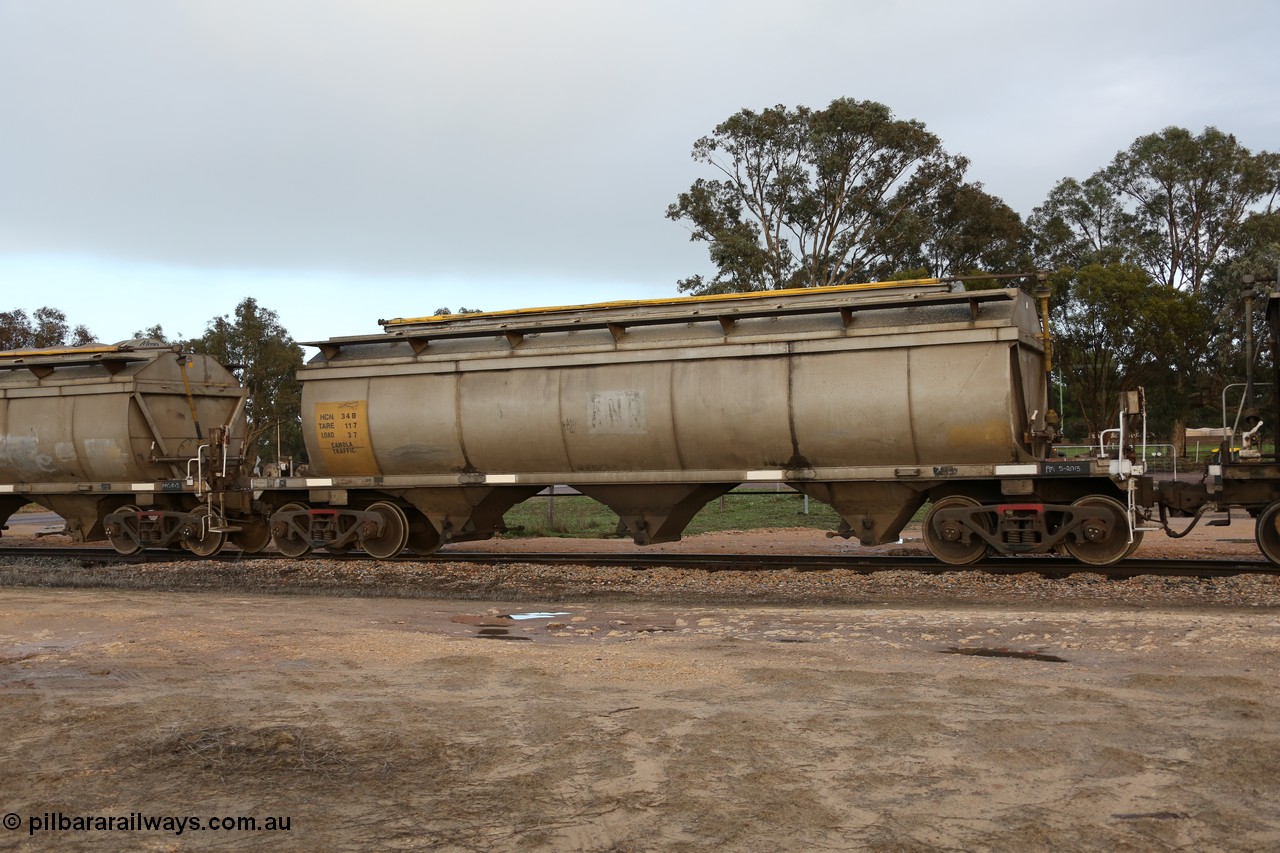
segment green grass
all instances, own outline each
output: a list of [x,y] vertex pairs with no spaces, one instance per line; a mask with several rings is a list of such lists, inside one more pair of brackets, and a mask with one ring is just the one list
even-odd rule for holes
[[[709,503],[694,517],[684,535],[730,530],[746,530],[775,527],[803,527],[830,530],[838,529],[841,520],[834,510],[822,503],[810,499],[808,515],[804,514],[804,497],[794,493],[733,493]],[[505,521],[513,536],[536,537],[604,538],[615,535],[619,518],[611,510],[587,497],[562,495],[554,497],[554,520],[549,518],[547,497],[536,497],[514,507],[505,514]]]

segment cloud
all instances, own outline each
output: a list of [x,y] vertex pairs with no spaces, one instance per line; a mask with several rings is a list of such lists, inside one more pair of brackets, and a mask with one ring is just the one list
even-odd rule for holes
[[1280,130],[1273,35],[1280,13],[1271,3],[1219,2],[1207,18],[1198,3],[1081,3],[1064,6],[1011,2],[610,2],[606,0],[407,2],[123,0],[113,3],[0,1],[0,256],[93,258],[243,277],[243,272],[349,280],[592,282],[673,289],[675,279],[708,269],[705,253],[662,211],[700,173],[688,156],[693,141],[740,108],[825,103],[841,95],[883,101],[901,117],[920,119],[973,164],[971,174],[1025,215],[1063,175],[1089,175],[1138,136],[1171,125],[1218,125],[1254,147],[1275,149]]

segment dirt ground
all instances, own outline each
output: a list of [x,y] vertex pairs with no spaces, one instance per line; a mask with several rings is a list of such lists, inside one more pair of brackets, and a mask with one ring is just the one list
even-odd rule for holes
[[[636,599],[485,601],[8,587],[0,589],[0,849],[591,850],[1275,850],[1280,846],[1280,613],[1277,607],[1039,602],[870,600],[813,606],[721,605]],[[1239,530],[1211,527],[1193,548],[1258,554]],[[692,550],[714,550],[718,541],[763,551],[790,537],[773,532],[686,544]],[[208,828],[223,817],[255,818],[257,830]],[[145,820],[168,817],[169,827],[139,829]],[[846,547],[817,533],[817,547]],[[264,828],[288,818],[288,831]]]

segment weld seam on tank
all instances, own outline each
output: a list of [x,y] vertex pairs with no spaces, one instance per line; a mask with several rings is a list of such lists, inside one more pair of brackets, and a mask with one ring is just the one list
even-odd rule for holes
[[682,362],[670,361],[667,365],[667,381],[669,401],[668,407],[671,423],[671,435],[679,471],[687,471],[688,467],[682,451],[682,442],[678,426],[676,392],[676,365]]
[[786,344],[785,356],[787,360],[787,395],[786,400],[789,434],[792,450],[791,461],[796,465],[802,457],[798,443],[794,402],[794,395],[795,373],[798,357],[794,350],[794,345],[789,340]]
[[564,426],[565,422],[564,413],[565,377],[566,369],[555,370],[556,380],[556,397],[557,409],[556,413],[560,442],[566,465],[568,473],[576,473],[577,470],[569,446],[567,431]]
[[454,378],[453,389],[454,425],[456,438],[462,457],[464,471],[475,471],[474,465],[470,459],[464,435],[465,431],[463,421],[462,384],[468,374],[461,371],[459,363],[455,361],[453,377]]

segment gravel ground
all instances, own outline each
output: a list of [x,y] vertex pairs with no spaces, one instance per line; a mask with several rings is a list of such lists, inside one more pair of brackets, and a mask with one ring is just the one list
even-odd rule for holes
[[[1280,579],[1250,575],[1215,579],[998,576],[982,573],[633,570],[520,563],[519,551],[635,550],[618,540],[499,540],[456,547],[513,553],[505,566],[314,559],[100,566],[6,555],[0,565],[0,808],[7,820],[0,847],[24,851],[134,849],[589,851],[672,850],[1280,850]],[[52,814],[288,817],[289,832],[36,831]],[[777,530],[697,537],[650,551],[858,554],[857,545],[809,531]],[[1258,560],[1249,523],[1240,521],[1179,540],[1151,539],[1137,555]],[[891,553],[920,552],[910,530]]]
[[[1009,576],[962,570],[940,574],[911,571],[884,571],[866,574],[855,571],[705,571],[661,567],[640,571],[626,568],[536,565],[518,562],[518,553],[574,551],[638,551],[630,542],[617,540],[501,538],[487,542],[466,543],[443,550],[511,552],[515,561],[494,567],[452,562],[417,563],[309,558],[289,562],[248,558],[232,563],[190,562],[85,566],[78,561],[6,558],[0,565],[0,585],[265,592],[478,600],[539,601],[633,600],[663,602],[814,604],[917,603],[1076,605],[1256,607],[1280,607],[1280,577],[1249,575],[1220,578],[1177,578],[1150,576],[1114,580],[1086,571],[1055,580],[1031,573]],[[925,556],[916,529],[908,528],[901,545],[872,550],[810,530],[788,529],[709,534],[650,548],[644,553],[803,553],[827,555],[881,553]],[[1252,522],[1241,518],[1228,527],[1202,528],[1180,541],[1151,533],[1135,556],[1255,561],[1260,558],[1252,539]],[[25,540],[56,545],[61,536]],[[6,546],[23,540],[6,536]]]
[[370,566],[355,562],[316,559],[282,565],[277,561],[247,560],[240,564],[211,566],[186,563],[83,567],[64,560],[31,560],[0,567],[0,585],[11,586],[261,592],[473,600],[546,601],[631,600],[662,602],[699,601],[704,603],[857,604],[884,602],[930,604],[949,602],[1001,604],[1034,603],[1040,606],[1091,603],[1100,605],[1222,607],[1280,607],[1280,578],[1255,576],[1198,579],[1148,576],[1117,580],[1086,572],[1051,580],[1031,573],[1008,576],[966,571],[937,575],[913,571],[883,571],[868,575],[846,570],[821,572],[773,571],[703,571],[662,567],[641,571],[609,567],[549,566],[515,562],[498,566],[479,566],[463,563],[404,563]]

